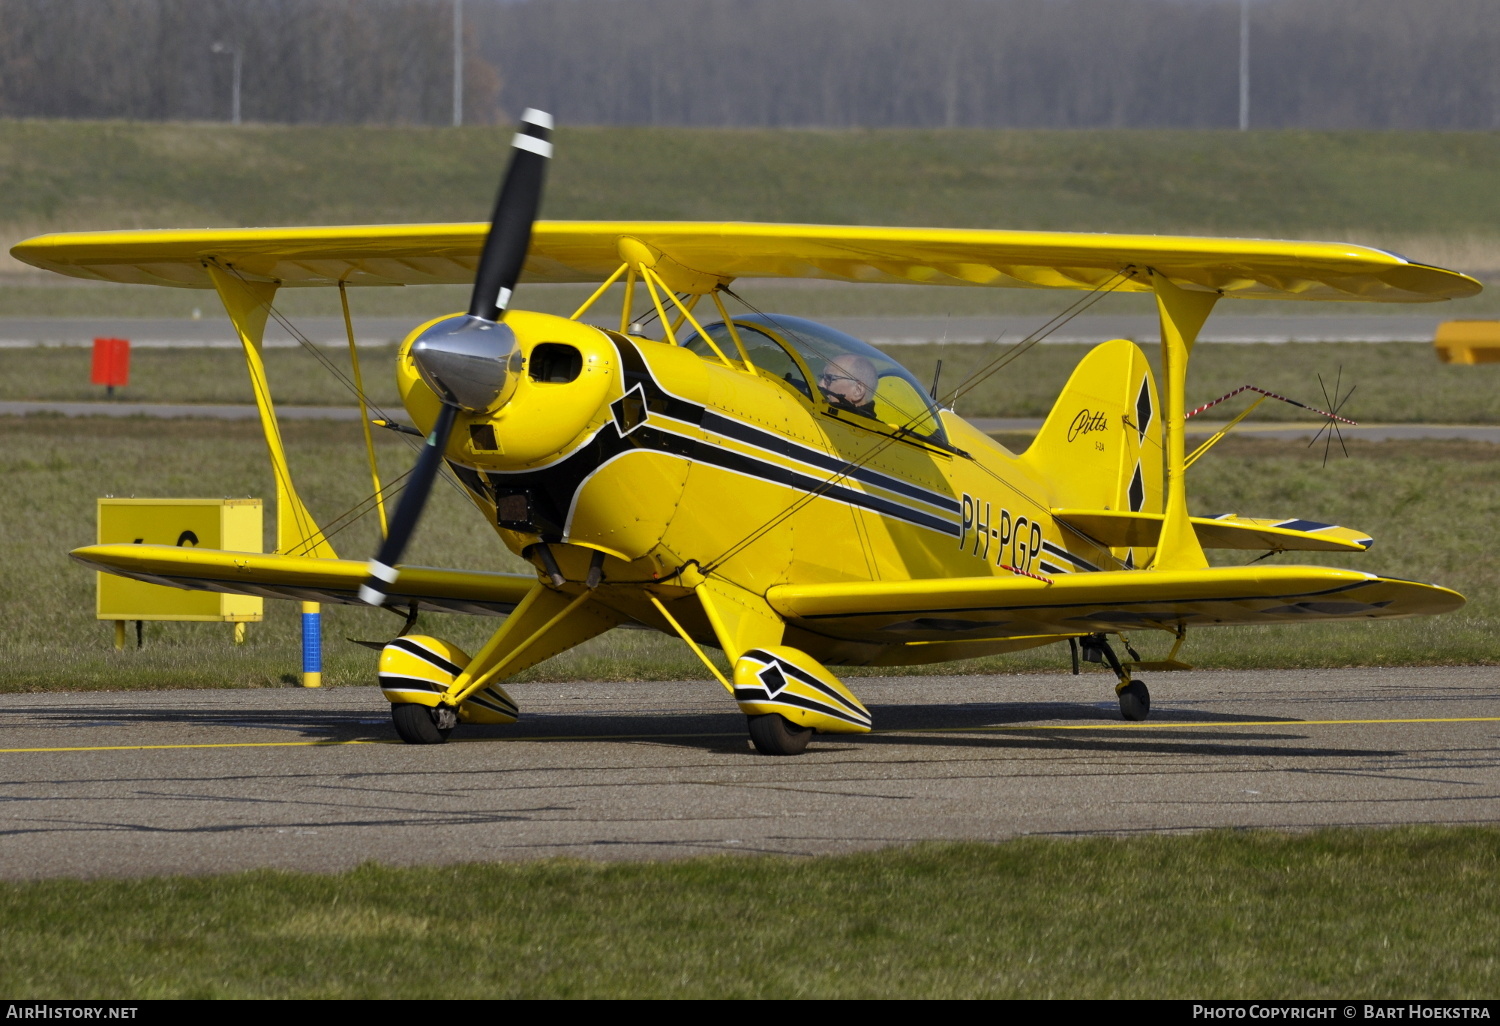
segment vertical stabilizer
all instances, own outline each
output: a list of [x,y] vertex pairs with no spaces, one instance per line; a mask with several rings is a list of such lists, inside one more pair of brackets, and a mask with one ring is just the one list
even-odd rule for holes
[[[1022,456],[1051,487],[1049,501],[1052,508],[1061,508],[1162,513],[1164,507],[1161,406],[1151,369],[1142,350],[1130,340],[1118,339],[1099,344],[1077,365],[1033,443]],[[1153,549],[1119,547],[1112,552],[1129,567],[1141,567],[1152,561]]]

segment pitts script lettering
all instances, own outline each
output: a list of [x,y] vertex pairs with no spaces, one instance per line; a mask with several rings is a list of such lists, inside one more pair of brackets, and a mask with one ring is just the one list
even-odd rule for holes
[[1107,418],[1104,412],[1092,412],[1085,408],[1079,411],[1070,424],[1067,441],[1072,442],[1081,436],[1107,429]]

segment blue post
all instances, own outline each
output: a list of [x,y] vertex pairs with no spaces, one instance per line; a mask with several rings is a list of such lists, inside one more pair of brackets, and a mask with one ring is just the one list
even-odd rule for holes
[[301,602],[302,622],[303,687],[311,688],[321,687],[322,655],[321,622],[320,604],[316,602]]

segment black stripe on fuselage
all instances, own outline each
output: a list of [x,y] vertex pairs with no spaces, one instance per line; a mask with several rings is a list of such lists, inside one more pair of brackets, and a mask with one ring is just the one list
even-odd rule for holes
[[[663,452],[804,492],[813,493],[955,537],[960,533],[958,523],[891,499],[881,498],[711,442],[687,437],[648,422],[624,435],[612,419],[574,452],[547,467],[526,471],[487,471],[480,480],[472,472],[460,475],[473,490],[490,498],[523,490],[532,493],[544,523],[538,524],[546,540],[560,540],[577,493],[597,470],[618,456],[637,448]],[[739,423],[665,391],[652,377],[637,348],[612,335],[621,354],[627,391],[640,385],[650,414],[701,428],[705,420],[715,420],[714,433],[808,463],[813,456],[839,472],[852,470],[848,463],[777,436]],[[956,513],[959,507],[951,498],[871,471],[879,486],[919,497],[923,502]],[[488,489],[474,487],[481,480],[488,482]]]
[[690,439],[648,427],[636,431],[632,438],[642,434],[647,447],[682,455],[687,459],[739,473],[807,493],[814,493],[849,505],[862,507],[883,515],[955,537],[959,534],[959,524],[891,500],[880,498],[844,485],[830,484],[828,480],[811,476],[754,456],[701,440]]
[[1059,558],[1067,560],[1076,566],[1091,572],[1099,572],[1100,568],[1075,554],[1051,542],[1044,540],[1042,546],[1043,551]]
[[699,426],[706,432],[760,448],[818,469],[849,477],[926,503],[951,514],[960,512],[960,504],[954,497],[872,469],[857,466],[852,462],[770,431],[764,430],[675,395],[665,389],[654,377],[647,362],[635,343],[612,334],[616,349],[620,352],[626,391],[640,386],[650,413]]
[[877,471],[858,466],[851,462],[718,413],[705,410],[700,425],[706,431],[807,464],[818,469],[832,472],[924,502],[950,513],[959,513],[961,504],[952,497]]

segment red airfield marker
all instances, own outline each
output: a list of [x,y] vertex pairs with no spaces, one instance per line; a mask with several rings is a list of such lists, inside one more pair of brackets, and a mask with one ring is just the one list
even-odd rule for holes
[[127,339],[111,338],[94,338],[91,384],[107,386],[107,396],[112,397],[116,386],[123,387],[129,384],[130,343]]

